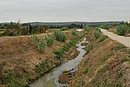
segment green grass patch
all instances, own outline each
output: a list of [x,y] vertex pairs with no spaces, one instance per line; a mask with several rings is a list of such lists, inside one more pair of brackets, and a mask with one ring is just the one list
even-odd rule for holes
[[130,60],[127,59],[129,58],[124,57],[121,61],[122,63]]
[[90,52],[93,48],[93,46],[89,46],[86,51],[86,54],[90,53]]
[[130,49],[128,49],[128,53],[130,54]]
[[52,79],[48,81],[43,87],[57,87],[57,86],[54,81],[54,79]]
[[108,38],[108,36],[104,35],[99,39],[99,42],[103,42],[104,40]]
[[117,72],[117,77],[120,78],[124,75],[123,74],[122,72]]
[[68,73],[70,71],[64,70],[63,73]]
[[82,71],[83,74],[87,74],[88,72],[88,68],[84,68]]
[[122,44],[119,45],[115,48],[118,50],[122,50],[120,49],[126,48],[126,46]]

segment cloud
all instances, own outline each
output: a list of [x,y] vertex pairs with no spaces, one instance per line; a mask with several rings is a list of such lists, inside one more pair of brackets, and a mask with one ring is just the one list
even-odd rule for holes
[[31,21],[78,21],[76,20],[85,21],[98,21],[117,20],[127,20],[129,19],[130,11],[130,4],[129,6],[130,1],[128,0],[0,0],[0,18],[0,22],[7,21],[17,21],[17,19],[22,19],[20,20],[24,22]]

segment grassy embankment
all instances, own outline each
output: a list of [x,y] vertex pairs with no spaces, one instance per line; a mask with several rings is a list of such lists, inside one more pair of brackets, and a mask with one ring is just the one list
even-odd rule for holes
[[101,33],[97,39],[95,36],[96,36],[96,32],[93,36],[94,38],[91,40],[87,46],[87,49],[86,54],[79,66],[78,71],[77,71],[75,76],[73,80],[72,79],[68,87],[129,87],[130,85],[130,78],[129,74],[130,70],[130,49],[126,47],[122,44],[121,44],[116,41],[112,40],[106,36],[105,36],[102,34]]
[[[43,41],[42,40],[46,42],[44,39],[45,39],[45,35],[48,36],[52,37],[54,41],[52,45],[53,46],[47,46],[44,48],[42,44],[40,41],[40,46],[37,48],[32,41],[30,37],[31,36],[26,36],[6,37],[0,37],[0,80],[0,87],[26,87],[30,86],[28,84],[34,81],[38,78],[42,76],[46,73],[51,70],[55,67],[59,65],[62,60],[62,57],[66,55],[68,50],[70,49],[68,48],[75,49],[75,44],[79,39],[83,38],[85,32],[78,33],[75,35],[73,35],[71,31],[68,30],[67,32],[65,31],[64,33],[66,37],[66,39],[63,43],[62,41],[57,41],[56,36],[55,38],[54,33],[43,34],[37,35],[40,40],[41,41]],[[43,51],[43,47],[44,49]]]

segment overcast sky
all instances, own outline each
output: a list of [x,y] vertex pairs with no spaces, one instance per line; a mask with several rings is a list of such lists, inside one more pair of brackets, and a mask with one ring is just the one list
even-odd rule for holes
[[8,22],[12,21],[17,22],[19,18],[21,21],[22,22],[30,22],[32,21],[37,22],[62,21],[101,21],[106,21],[121,20],[128,21],[130,18],[130,0],[0,0],[0,22]]

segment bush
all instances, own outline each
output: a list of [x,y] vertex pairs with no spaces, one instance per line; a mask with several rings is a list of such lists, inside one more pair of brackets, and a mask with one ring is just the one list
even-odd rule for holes
[[99,38],[100,34],[101,36],[101,31],[98,27],[94,32],[94,36],[96,39]]
[[43,52],[46,46],[46,43],[44,41],[40,41],[42,42],[38,45],[38,51]]
[[39,26],[35,29],[34,30],[35,33],[45,33],[49,28],[50,27],[46,25],[42,25],[40,26]]
[[72,40],[69,42],[71,45],[75,45],[76,44],[76,40],[72,39],[74,40]]
[[68,27],[63,27],[62,26],[61,31],[68,30]]
[[65,42],[66,38],[66,37],[63,32],[57,30],[55,31],[54,32],[54,33],[56,40],[61,42]]
[[101,28],[105,29],[109,29],[111,26],[107,24],[104,24],[100,26]]
[[36,35],[32,35],[34,36],[31,36],[31,41],[32,41],[34,46],[37,46],[40,41],[40,40]]
[[127,28],[129,28],[128,25],[124,24],[121,24],[117,26],[116,29],[117,34],[120,35],[124,36],[129,29]]
[[31,36],[31,41],[32,41],[34,46],[39,50],[37,51],[43,52],[46,46],[46,42],[44,40],[40,40],[36,35],[32,35],[34,36]]
[[71,47],[66,45],[62,47],[62,50],[66,51],[70,50],[68,49]]
[[72,35],[76,35],[76,29],[73,29],[72,31]]
[[48,36],[47,38],[46,36],[46,42],[48,47],[51,47],[52,46],[54,41],[52,37]]
[[91,27],[87,26],[85,26],[84,29],[85,30],[88,32],[92,29]]
[[60,59],[60,56],[61,58],[64,52],[63,50],[56,50],[55,49],[54,54],[56,54],[56,58]]

